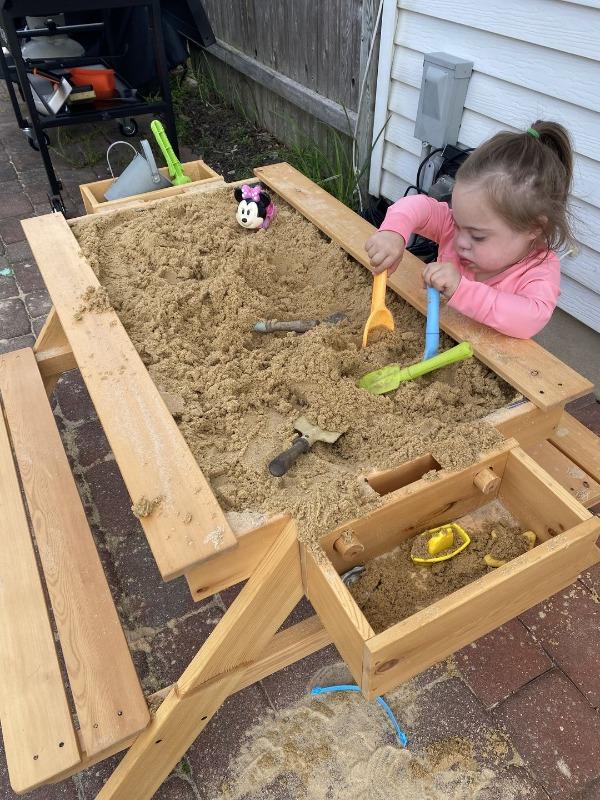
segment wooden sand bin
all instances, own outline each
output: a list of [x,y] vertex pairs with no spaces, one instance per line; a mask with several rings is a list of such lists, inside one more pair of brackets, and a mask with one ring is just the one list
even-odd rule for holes
[[[0,427],[0,504],[9,541],[0,550],[0,622],[4,636],[0,652],[2,729],[12,785],[19,793],[63,779],[127,747],[129,751],[98,795],[99,800],[149,799],[229,695],[334,642],[367,699],[387,691],[568,585],[580,572],[600,560],[600,522],[586,508],[600,499],[600,450],[597,438],[563,411],[565,403],[591,391],[590,383],[531,341],[512,341],[445,308],[440,324],[455,340],[471,340],[477,357],[529,399],[487,417],[508,439],[500,448],[459,472],[439,471],[435,482],[421,477],[437,465],[429,453],[369,478],[370,485],[387,498],[382,508],[338,528],[320,540],[327,557],[320,559],[297,541],[295,522],[282,513],[254,529],[235,534],[114,311],[73,319],[85,289],[99,284],[62,215],[48,215],[22,223],[55,306],[33,347],[0,357],[0,394],[4,413]],[[148,698],[143,696],[47,399],[61,373],[76,366],[80,369],[132,499],[162,497],[161,512],[140,520],[164,580],[184,575],[197,601],[247,578],[246,585],[176,683]],[[536,548],[375,636],[338,574],[389,550],[406,538],[483,506],[496,497],[538,535]],[[374,228],[285,163],[255,170],[260,179],[364,265],[363,244]],[[404,267],[391,277],[388,286],[421,311],[424,307],[417,260],[406,253]],[[305,594],[314,606],[316,615],[277,634],[278,629]],[[64,688],[42,585],[46,584],[69,680],[69,694]],[[31,534],[43,569],[39,574]],[[76,709],[79,727],[72,723],[72,708]]]

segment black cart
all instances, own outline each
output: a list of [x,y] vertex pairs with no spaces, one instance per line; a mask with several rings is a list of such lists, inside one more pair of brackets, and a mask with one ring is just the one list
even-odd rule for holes
[[[178,155],[178,144],[170,90],[161,19],[160,0],[61,0],[58,5],[40,0],[0,0],[0,23],[5,33],[11,60],[6,59],[0,46],[0,71],[5,78],[10,98],[19,127],[27,137],[32,147],[40,152],[50,185],[49,200],[53,211],[65,213],[65,208],[61,194],[62,185],[54,170],[48,147],[50,142],[45,129],[117,119],[123,136],[131,136],[137,133],[136,116],[151,114],[162,116],[172,146]],[[118,58],[119,53],[111,53],[111,38],[108,24],[108,12],[113,9],[130,8],[134,6],[145,7],[153,48],[159,92],[157,99],[141,100],[130,86],[123,95],[113,100],[97,100],[89,107],[76,109],[65,106],[56,113],[41,114],[36,107],[28,75],[33,67],[60,73],[74,67],[96,65],[101,61],[97,55],[89,57],[46,59],[24,59],[21,50],[21,40],[62,33],[69,34],[102,34],[108,50],[103,63],[110,64],[113,56]],[[71,25],[57,26],[51,16],[56,15],[58,6],[63,14],[77,14],[81,12],[100,11],[104,21]],[[25,16],[50,17],[44,28],[28,29],[20,27]],[[15,90],[15,82],[27,106],[28,118],[23,117]],[[127,86],[123,80],[119,80],[117,86]]]

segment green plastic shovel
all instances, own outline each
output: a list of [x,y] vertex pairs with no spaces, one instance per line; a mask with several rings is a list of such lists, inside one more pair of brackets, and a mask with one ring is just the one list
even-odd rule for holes
[[166,162],[171,180],[174,185],[181,185],[191,182],[191,178],[185,175],[183,172],[182,166],[175,154],[162,124],[159,120],[153,120],[150,127],[162,152]]
[[380,395],[398,388],[400,383],[414,379],[437,369],[468,358],[473,356],[473,348],[469,342],[462,343],[438,355],[404,368],[397,364],[392,364],[380,369],[368,373],[359,379],[358,386],[365,389],[373,394]]

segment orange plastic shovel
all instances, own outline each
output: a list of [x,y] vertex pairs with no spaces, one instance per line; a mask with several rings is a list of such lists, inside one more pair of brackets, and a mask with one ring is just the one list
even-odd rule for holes
[[385,304],[385,299],[387,276],[387,270],[374,276],[371,306],[371,312],[368,318],[364,329],[362,347],[366,347],[370,331],[375,328],[380,327],[384,327],[393,332],[395,324],[391,313]]

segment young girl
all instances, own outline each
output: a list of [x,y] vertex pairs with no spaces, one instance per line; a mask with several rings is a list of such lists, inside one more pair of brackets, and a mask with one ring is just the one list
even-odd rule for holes
[[423,275],[425,284],[437,288],[448,301],[448,306],[511,337],[528,338],[539,332],[549,320],[560,293],[560,265],[555,250],[571,240],[566,205],[572,177],[572,149],[567,131],[558,123],[537,121],[523,133],[501,132],[477,148],[458,169],[451,207],[421,194],[400,199],[389,208],[379,231],[367,240],[365,247],[374,273],[395,270],[402,257],[407,239],[413,231],[439,243],[438,262],[426,265]]

